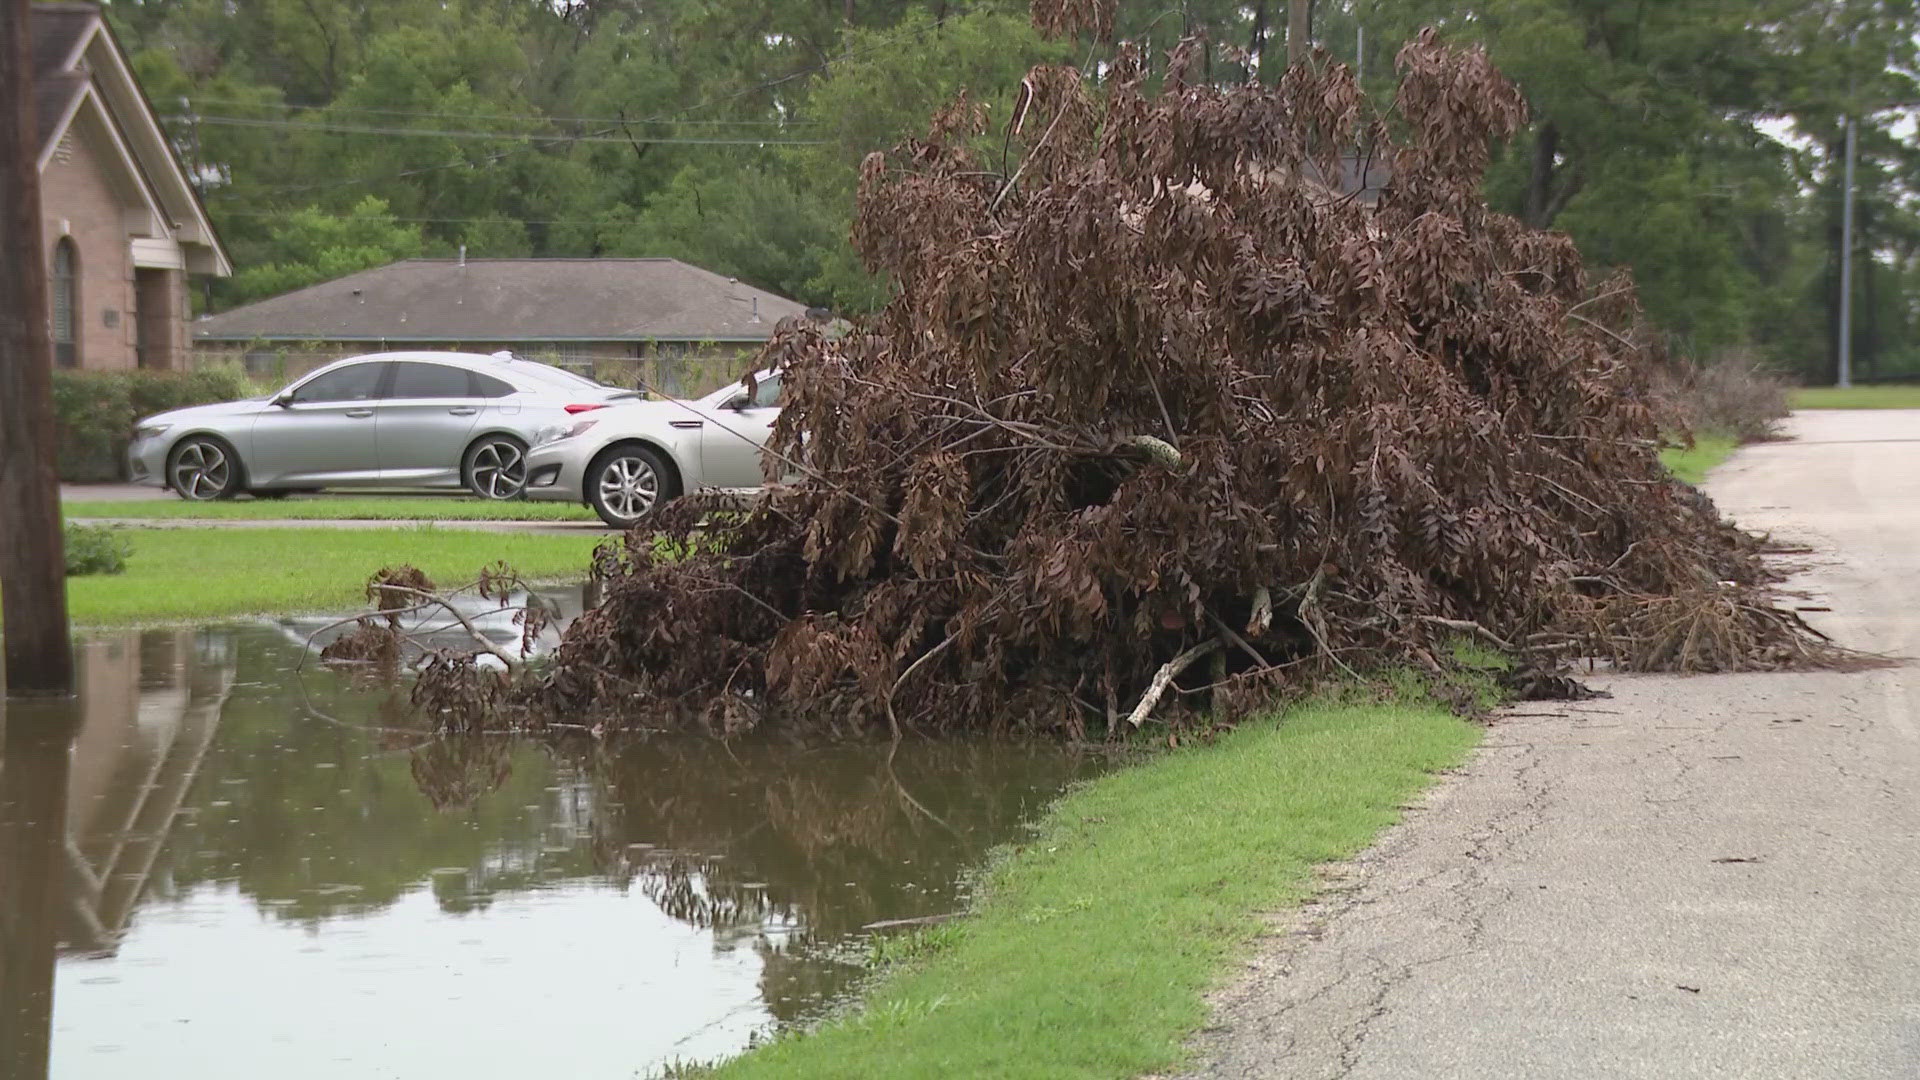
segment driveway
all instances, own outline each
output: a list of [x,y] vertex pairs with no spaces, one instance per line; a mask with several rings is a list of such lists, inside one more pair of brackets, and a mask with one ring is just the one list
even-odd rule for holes
[[[1216,1019],[1198,1044],[1205,1077],[1346,1078],[1852,1078],[1920,1076],[1920,737],[1912,666],[1862,672],[1604,678],[1614,698],[1566,705],[1527,704],[1496,720],[1476,756],[1355,864],[1341,869],[1323,900],[1278,927],[1238,981],[1218,997]],[[1795,441],[1745,448],[1710,478],[1707,489],[1736,521],[1816,548],[1797,606],[1832,608],[1806,617],[1848,645],[1904,657],[1920,650],[1920,410],[1798,413],[1789,425]]]

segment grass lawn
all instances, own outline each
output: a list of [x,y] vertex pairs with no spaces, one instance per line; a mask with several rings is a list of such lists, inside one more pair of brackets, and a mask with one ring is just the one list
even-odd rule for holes
[[1694,447],[1690,449],[1669,448],[1660,452],[1661,461],[1676,477],[1690,484],[1698,484],[1710,470],[1724,461],[1737,447],[1737,441],[1729,436],[1703,435],[1696,438]]
[[1183,1041],[1206,1019],[1202,993],[1218,983],[1264,925],[1263,915],[1313,892],[1315,865],[1352,856],[1400,816],[1397,808],[1463,757],[1479,738],[1479,727],[1426,703],[1325,700],[1232,731],[1211,747],[1183,750],[1100,778],[1058,802],[1032,838],[987,873],[975,915],[883,944],[880,956],[909,956],[878,984],[862,1009],[815,1032],[780,1039],[714,1070],[721,1077],[1123,1078],[1179,1064]]
[[559,581],[583,578],[593,547],[607,537],[596,533],[573,536],[517,535],[426,527],[356,531],[333,529],[126,529],[133,549],[124,574],[68,578],[69,615],[75,624],[90,625],[199,621],[241,615],[350,610],[365,606],[364,583],[370,575],[388,564],[411,563],[445,586],[470,581],[482,566],[501,559],[530,579]]
[[1878,385],[1874,386],[1857,386],[1844,389],[1833,387],[1805,388],[1791,391],[1790,405],[1796,409],[1909,409],[1920,408],[1920,385]]
[[171,496],[163,499],[119,501],[76,501],[63,504],[63,513],[70,518],[341,520],[466,520],[595,521],[592,510],[571,502],[493,501],[467,497],[400,496],[293,497],[275,500],[238,500],[195,504]]

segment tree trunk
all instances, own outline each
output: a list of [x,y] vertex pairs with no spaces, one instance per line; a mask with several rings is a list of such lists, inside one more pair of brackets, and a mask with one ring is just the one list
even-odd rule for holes
[[1554,220],[1580,188],[1582,181],[1578,172],[1571,173],[1560,164],[1561,134],[1553,121],[1546,121],[1540,127],[1535,138],[1522,218],[1530,227],[1541,229],[1550,228]]
[[1248,72],[1249,81],[1267,82],[1264,70],[1264,52],[1266,48],[1268,4],[1267,0],[1257,0],[1254,10],[1248,48],[1251,63]]
[[8,694],[68,695],[73,691],[73,666],[65,593],[65,565],[53,452],[51,392],[52,359],[45,240],[41,225],[37,132],[27,20],[31,0],[0,0],[0,250],[10,254],[0,260],[0,615],[4,646],[4,685]]
[[1288,66],[1304,60],[1308,54],[1311,35],[1311,0],[1289,0],[1287,33]]

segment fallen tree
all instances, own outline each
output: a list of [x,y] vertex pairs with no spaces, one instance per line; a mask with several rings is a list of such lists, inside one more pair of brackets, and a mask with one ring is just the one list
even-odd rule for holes
[[[1072,68],[1035,68],[1014,117],[990,132],[983,108],[964,98],[935,118],[929,135],[863,165],[854,240],[866,261],[898,284],[896,298],[863,330],[833,341],[806,325],[778,334],[759,361],[784,368],[785,408],[770,444],[770,471],[801,477],[773,488],[744,518],[699,530],[710,508],[697,496],[666,507],[658,528],[601,555],[605,602],[571,626],[550,671],[522,694],[539,711],[676,721],[726,733],[769,722],[820,729],[1021,729],[1083,734],[1199,707],[1227,716],[1290,685],[1397,664],[1443,668],[1447,640],[1464,634],[1528,660],[1598,656],[1624,667],[1695,671],[1815,665],[1838,655],[1768,596],[1759,542],[1722,521],[1708,500],[1665,475],[1630,280],[1588,281],[1572,242],[1487,209],[1478,187],[1493,148],[1525,124],[1525,102],[1480,52],[1443,49],[1427,35],[1403,49],[1393,110],[1375,117],[1347,69],[1325,62],[1293,66],[1276,86],[1195,86],[1186,76],[1199,46],[1182,44],[1150,97],[1142,57],[1124,46],[1098,88]],[[1336,178],[1391,171],[1377,202]]]

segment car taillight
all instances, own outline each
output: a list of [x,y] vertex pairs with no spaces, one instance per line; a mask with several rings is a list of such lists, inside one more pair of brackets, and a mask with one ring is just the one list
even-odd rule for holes
[[602,403],[596,403],[594,404],[571,404],[564,406],[564,411],[571,415],[575,415],[608,407]]

